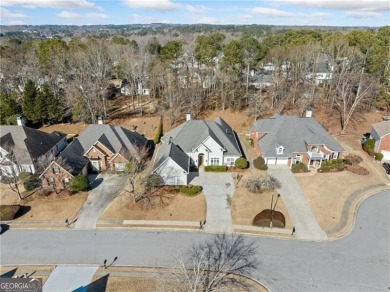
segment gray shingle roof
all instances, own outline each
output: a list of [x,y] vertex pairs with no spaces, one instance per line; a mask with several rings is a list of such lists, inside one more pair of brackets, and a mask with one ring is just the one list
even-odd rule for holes
[[217,117],[214,121],[208,122],[201,120],[189,120],[165,134],[162,138],[163,142],[167,143],[170,141],[178,146],[185,152],[191,152],[210,136],[215,141],[226,150],[225,155],[229,155],[242,156],[241,151],[236,139],[235,134],[231,127],[221,118]]
[[146,145],[147,139],[138,133],[123,128],[118,126],[113,126],[106,124],[101,125],[99,124],[94,124],[88,126],[75,141],[70,144],[65,150],[61,152],[60,156],[67,161],[69,165],[73,167],[73,174],[78,174],[89,160],[84,157],[85,152],[90,148],[98,141],[103,144],[114,153],[119,153],[124,149],[128,149],[132,155],[137,156],[139,149]]
[[153,172],[159,167],[169,158],[170,158],[178,164],[184,171],[188,172],[189,170],[189,156],[185,153],[176,145],[172,143],[163,143],[158,149],[158,151],[153,165],[152,172]]
[[[16,161],[20,164],[32,164],[34,160],[45,154],[57,144],[65,136],[58,132],[48,133],[38,130],[24,126],[0,126],[0,144],[3,148],[8,144],[14,148],[13,150],[15,155]],[[10,144],[12,138],[12,141],[13,145]]]
[[388,121],[383,121],[379,123],[373,124],[373,126],[372,126],[375,132],[377,133],[379,137],[383,137],[385,135],[390,133],[390,120]]
[[[291,157],[294,152],[307,152],[306,144],[324,145],[331,150],[336,151],[345,151],[325,130],[314,118],[301,118],[294,116],[285,116],[275,115],[273,117],[255,122],[253,125],[257,132],[264,133],[266,134],[257,142],[265,157]],[[277,155],[277,147],[283,146],[284,150],[283,154]]]

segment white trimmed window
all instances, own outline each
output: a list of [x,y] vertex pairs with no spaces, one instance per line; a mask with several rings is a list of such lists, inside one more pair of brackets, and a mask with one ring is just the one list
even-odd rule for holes
[[213,157],[210,159],[210,165],[219,165],[219,158]]
[[125,168],[125,164],[123,163],[117,163],[113,164],[115,165],[115,170],[118,171],[124,171]]
[[235,160],[236,159],[232,157],[229,157],[225,158],[225,165],[230,166],[234,165]]
[[63,181],[63,185],[65,186],[69,185],[69,178],[64,178]]
[[54,166],[56,167],[53,167],[53,173],[56,174],[60,174],[60,168],[58,166]]
[[284,148],[283,146],[279,146],[277,149],[277,154],[283,154]]

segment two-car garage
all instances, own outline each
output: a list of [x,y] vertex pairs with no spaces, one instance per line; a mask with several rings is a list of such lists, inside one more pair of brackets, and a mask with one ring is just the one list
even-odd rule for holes
[[280,165],[287,165],[288,163],[288,158],[286,157],[269,157],[271,158],[266,158],[266,163],[269,165],[274,165],[272,164],[277,165],[275,164]]

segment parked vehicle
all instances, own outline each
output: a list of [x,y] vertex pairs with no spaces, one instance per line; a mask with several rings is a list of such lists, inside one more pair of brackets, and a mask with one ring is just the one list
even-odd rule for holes
[[390,163],[383,163],[383,166],[387,174],[390,175]]

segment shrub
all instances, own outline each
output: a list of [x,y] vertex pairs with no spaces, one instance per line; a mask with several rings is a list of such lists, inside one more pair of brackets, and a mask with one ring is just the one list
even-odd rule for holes
[[86,176],[82,175],[77,175],[79,176],[73,177],[70,181],[69,186],[72,191],[77,192],[83,191],[87,190],[88,186],[88,181]]
[[345,169],[345,164],[344,166],[343,160],[339,159],[335,159],[333,160],[322,162],[321,166],[317,171],[321,173],[341,171]]
[[345,157],[344,158],[343,160],[345,164],[350,165],[356,165],[362,162],[362,158],[358,155],[350,154]]
[[20,209],[22,207],[19,205],[0,205],[0,220],[3,221],[13,220]]
[[297,163],[299,164],[293,164],[291,167],[291,171],[294,173],[301,173],[308,172],[308,169],[306,165],[302,163]]
[[226,172],[228,168],[227,166],[213,165],[208,165],[210,166],[205,166],[204,169],[206,172]]
[[245,187],[251,192],[256,193],[260,193],[264,191],[268,191],[273,190],[277,188],[280,188],[281,185],[279,181],[275,178],[271,176],[267,176],[263,177],[255,177],[251,178],[246,181],[245,182]]
[[202,191],[202,187],[197,185],[193,185],[195,186],[181,186],[180,188],[180,192],[188,196],[194,196],[198,194]]
[[355,174],[362,175],[368,175],[369,173],[369,171],[365,168],[359,165],[349,165],[345,168],[349,171]]
[[265,160],[261,157],[260,156],[258,157],[254,160],[253,159],[253,164],[256,169],[263,170],[267,170],[268,168],[269,167],[265,164]]
[[375,139],[368,139],[363,145],[363,150],[366,152],[371,156],[373,156],[375,153],[374,149],[375,145]]
[[157,144],[160,142],[161,137],[163,133],[163,126],[162,119],[161,119],[159,124],[156,130],[156,132],[154,138],[154,143]]
[[34,190],[36,188],[41,186],[41,179],[36,175],[30,175],[24,179],[23,182],[23,183],[25,190],[30,191]]
[[242,169],[246,169],[247,168],[249,164],[247,160],[245,158],[241,157],[237,159],[236,159],[235,163],[235,167]]
[[162,179],[160,175],[155,174],[151,174],[146,178],[145,185],[145,189],[148,191],[155,189],[159,187],[162,181]]
[[19,173],[19,179],[22,181],[24,181],[30,177],[32,175],[28,172],[23,172]]
[[381,153],[375,153],[375,160],[380,161],[383,159],[384,155]]

